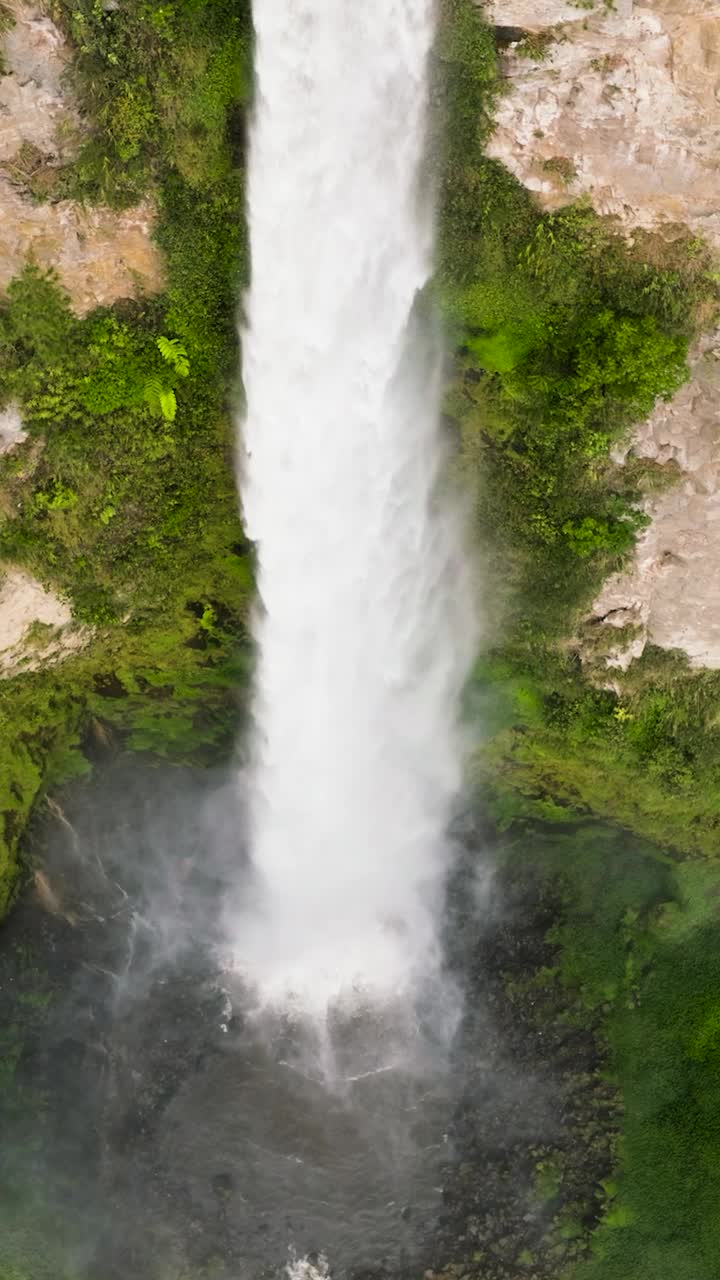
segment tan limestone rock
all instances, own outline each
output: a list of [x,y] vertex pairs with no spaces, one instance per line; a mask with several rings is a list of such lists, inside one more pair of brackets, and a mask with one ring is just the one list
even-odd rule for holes
[[630,449],[637,456],[680,468],[680,480],[669,490],[645,504],[652,522],[639,538],[633,563],[627,571],[609,578],[593,607],[593,616],[613,625],[625,625],[618,620],[629,610],[636,624],[644,625],[646,638],[664,648],[682,648],[688,655],[692,665],[720,669],[720,334],[702,344],[694,359],[692,379],[669,404],[659,403],[648,421],[638,428]]
[[89,629],[73,626],[71,611],[67,603],[46,589],[24,570],[14,568],[7,571],[0,579],[0,678],[43,667],[57,662],[86,643],[90,634]]
[[32,256],[40,265],[56,267],[77,311],[82,312],[140,292],[155,292],[163,286],[161,259],[151,238],[155,212],[149,202],[123,213],[101,208],[85,208],[69,200],[38,204],[17,188],[12,163],[23,147],[32,146],[50,163],[60,163],[71,156],[81,133],[81,120],[65,76],[67,53],[61,32],[32,0],[15,0],[10,6],[16,23],[2,38],[2,51],[9,74],[0,77],[0,290]]
[[122,213],[102,208],[83,207],[68,200],[53,204],[32,204],[0,178],[0,289],[4,288],[23,266],[31,254],[39,264],[55,267],[78,312],[83,313],[99,305],[107,305],[119,298],[135,296],[139,292],[155,292],[163,285],[159,256],[151,238],[154,213],[148,203]]
[[24,429],[19,404],[12,402],[0,410],[0,456],[13,452],[17,447],[26,441],[27,433]]
[[635,0],[608,10],[601,4],[593,11],[578,10],[570,21],[563,4],[524,5],[521,0],[496,0],[491,12],[494,22],[524,27],[534,9],[533,28],[538,29],[543,14],[557,37],[540,62],[510,55],[505,63],[510,91],[499,103],[489,153],[502,161],[535,193],[544,207],[555,208],[586,193],[600,213],[616,215],[625,226],[649,228],[682,223],[703,234],[720,247],[720,3],[713,0]]
[[10,159],[24,143],[31,143],[45,153],[58,156],[67,153],[80,125],[78,113],[62,83],[62,77],[67,65],[67,53],[61,33],[36,4],[17,1],[5,6],[13,13],[15,25],[4,34],[2,42],[4,61],[9,73],[0,77],[0,162]]

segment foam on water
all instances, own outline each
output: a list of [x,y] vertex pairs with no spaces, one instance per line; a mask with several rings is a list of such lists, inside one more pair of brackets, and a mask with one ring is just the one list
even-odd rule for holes
[[313,1261],[307,1258],[291,1258],[285,1269],[288,1280],[330,1280],[331,1273],[325,1255],[320,1255]]
[[474,640],[467,566],[456,516],[438,491],[443,459],[439,421],[442,351],[431,325],[419,322],[417,300],[432,270],[432,202],[420,192],[436,0],[258,0],[255,6],[257,87],[249,170],[249,214],[253,275],[242,336],[247,412],[241,427],[241,490],[249,534],[258,543],[260,599],[253,753],[250,769],[250,841],[255,883],[229,921],[237,963],[257,985],[263,998],[322,1009],[338,995],[361,990],[372,998],[395,996],[438,965],[438,926],[449,853],[444,831],[461,776],[455,715]]

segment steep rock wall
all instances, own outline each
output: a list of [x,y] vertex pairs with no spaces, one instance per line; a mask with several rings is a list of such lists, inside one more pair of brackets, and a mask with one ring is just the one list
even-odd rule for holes
[[[4,74],[0,75],[0,292],[30,259],[57,270],[78,314],[141,291],[154,292],[162,285],[161,257],[152,240],[153,208],[147,203],[125,212],[85,207],[71,200],[38,202],[27,189],[33,170],[52,171],[72,158],[84,129],[68,80],[68,54],[60,31],[37,4],[17,0],[7,7],[14,24],[4,32],[0,46]],[[26,572],[10,567],[0,577],[0,679],[48,665],[83,646],[91,630],[73,626],[69,605]],[[16,451],[26,440],[17,406],[8,404],[0,413],[0,455]]]
[[491,13],[495,23],[544,31],[549,38],[542,58],[508,56],[505,71],[513,90],[499,101],[490,154],[503,161],[550,209],[586,193],[600,213],[614,215],[627,227],[688,226],[720,246],[720,4],[705,0],[620,0],[610,9],[600,2],[593,11],[550,1],[529,4],[524,0],[496,0]]
[[[612,9],[599,2],[592,11],[555,0],[497,0],[488,8],[508,47],[503,63],[508,92],[499,99],[489,153],[507,166],[549,210],[584,196],[631,238],[637,228],[658,233],[661,241],[694,232],[720,250],[720,4],[712,0],[617,0]],[[624,629],[630,622],[637,627],[631,646],[611,660],[621,666],[640,654],[647,639],[663,647],[683,649],[695,666],[720,668],[720,335],[709,333],[691,356],[692,378],[670,405],[659,404],[649,421],[640,427],[625,451],[675,469],[677,483],[645,504],[651,524],[640,538],[632,566],[608,582],[593,606],[593,616]]]
[[669,404],[659,403],[650,419],[637,430],[630,448],[635,455],[674,469],[679,478],[668,490],[645,504],[651,523],[638,540],[634,561],[628,570],[609,579],[593,606],[593,616],[622,627],[629,622],[640,628],[631,656],[639,656],[647,639],[664,648],[684,650],[693,666],[720,669],[720,342],[714,334],[704,342],[694,358],[692,379]]
[[83,128],[67,78],[67,53],[61,33],[37,4],[17,1],[11,7],[15,24],[4,34],[0,48],[6,73],[0,77],[0,290],[20,270],[31,254],[39,264],[56,268],[79,313],[136,293],[139,289],[154,293],[162,284],[161,259],[152,241],[153,209],[146,203],[123,213],[101,208],[90,209],[70,200],[40,203],[29,194],[26,184],[34,169],[50,170],[72,157]]

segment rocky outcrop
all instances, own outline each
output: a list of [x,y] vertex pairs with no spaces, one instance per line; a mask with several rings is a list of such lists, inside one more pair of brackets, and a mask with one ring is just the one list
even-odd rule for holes
[[655,228],[682,223],[720,247],[720,2],[716,0],[617,0],[609,7],[600,0],[591,11],[556,0],[494,0],[490,14],[497,24],[546,32],[551,39],[537,43],[538,57],[532,58],[533,43],[521,44],[522,57],[510,50],[505,66],[510,92],[499,101],[489,153],[504,162],[547,208],[555,207],[586,193],[599,213],[615,215],[626,227]]
[[14,14],[15,24],[2,38],[1,46],[6,74],[0,77],[0,290],[15,276],[31,255],[42,265],[55,266],[79,313],[143,291],[154,292],[163,284],[160,257],[151,237],[154,210],[147,203],[125,213],[99,208],[90,209],[70,200],[40,203],[27,193],[28,168],[43,166],[50,169],[70,159],[82,135],[82,123],[66,79],[67,55],[61,33],[36,3],[17,0],[6,7]]
[[[613,216],[626,235],[641,227],[674,239],[686,227],[720,249],[720,0],[616,0],[612,7],[599,0],[591,10],[558,0],[492,0],[490,18],[505,29],[507,93],[499,100],[489,154],[502,161],[550,210],[580,197],[589,198],[599,213]],[[670,404],[660,403],[625,451],[665,466],[669,484],[645,504],[651,523],[639,539],[635,558],[628,571],[609,580],[593,606],[592,617],[623,635],[623,642],[606,650],[608,666],[627,667],[648,642],[684,650],[693,665],[720,669],[720,335],[708,335],[693,355],[691,379]]]
[[[144,291],[153,292],[162,286],[161,258],[152,240],[153,210],[149,203],[122,213],[108,209],[84,207],[70,200],[40,201],[29,194],[29,176],[40,167],[49,173],[71,160],[82,138],[83,124],[67,80],[67,53],[61,33],[39,5],[28,0],[14,0],[3,8],[14,16],[14,23],[0,38],[3,73],[0,77],[0,292],[30,259],[56,269],[78,313]],[[10,565],[0,575],[0,679],[54,664],[89,641],[91,629],[74,625],[70,606],[22,569]],[[0,410],[0,456],[17,450],[26,439],[18,406],[10,403]],[[32,466],[32,450],[28,445],[23,459]],[[34,441],[35,453],[43,442]],[[6,500],[0,493],[0,510]]]
[[83,646],[88,638],[88,629],[74,626],[69,606],[27,573],[19,569],[12,569],[0,578],[0,678],[43,667],[60,660],[69,653]]
[[[647,639],[664,648],[685,650],[692,665],[720,669],[720,335],[706,340],[696,354],[692,378],[670,404],[659,403],[650,419],[637,430],[631,446],[633,454],[670,468],[675,481],[667,491],[645,504],[652,523],[639,538],[634,561],[628,571],[610,578],[593,606],[594,617],[621,628],[632,622],[639,629],[627,653],[629,657],[639,656]],[[611,665],[625,665],[623,661],[611,661]]]
[[0,456],[12,452],[27,439],[27,434],[24,429],[19,404],[11,403],[0,412]]

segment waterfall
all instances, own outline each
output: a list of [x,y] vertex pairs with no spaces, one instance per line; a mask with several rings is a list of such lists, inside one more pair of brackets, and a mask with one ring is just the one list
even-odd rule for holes
[[241,489],[248,532],[258,545],[260,598],[249,823],[255,886],[231,923],[237,961],[270,1003],[294,998],[318,1009],[351,990],[382,998],[400,993],[439,965],[438,932],[449,852],[445,829],[461,780],[456,708],[474,641],[468,573],[456,514],[443,499],[440,412],[442,353],[437,333],[419,315],[418,299],[432,272],[433,202],[421,188],[436,0],[256,0],[256,105],[251,137],[248,203],[253,275],[242,336],[247,410],[241,429]]

